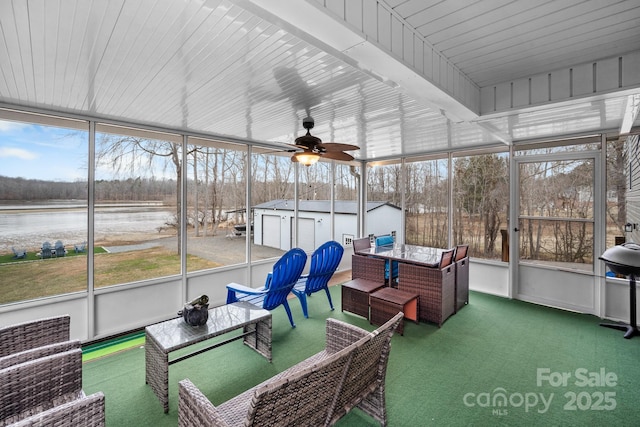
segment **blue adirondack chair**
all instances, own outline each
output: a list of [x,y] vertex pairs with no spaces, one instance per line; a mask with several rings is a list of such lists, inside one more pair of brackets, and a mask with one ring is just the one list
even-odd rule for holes
[[40,256],[43,259],[52,257],[52,252],[51,243],[47,241],[42,244]]
[[283,304],[292,327],[296,327],[287,301],[287,297],[300,277],[306,263],[307,255],[302,249],[294,248],[285,253],[275,264],[271,273],[268,274],[264,287],[256,289],[236,283],[231,283],[227,285],[227,304],[239,301],[247,301],[264,309],[272,310]]
[[311,257],[311,263],[309,273],[301,276],[292,291],[299,299],[305,318],[308,318],[308,310],[306,297],[318,291],[325,290],[332,311],[334,309],[328,287],[328,282],[336,270],[340,262],[344,252],[344,248],[337,242],[333,241],[328,241],[316,249]]
[[65,256],[67,252],[62,241],[60,240],[59,240],[55,242],[55,247],[54,245],[55,253],[56,257],[63,257]]
[[27,254],[27,253],[26,249],[16,249],[13,247],[12,246],[12,250],[14,254],[13,259],[25,259]]

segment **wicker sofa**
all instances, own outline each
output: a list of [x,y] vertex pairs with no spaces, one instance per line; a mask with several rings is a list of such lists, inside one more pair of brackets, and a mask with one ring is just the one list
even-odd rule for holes
[[14,365],[0,370],[0,425],[4,426],[58,405],[81,397],[82,377],[81,350],[77,349],[57,354]]
[[358,407],[386,426],[385,380],[391,337],[404,314],[400,312],[377,330],[370,332],[334,319],[327,319],[325,349],[249,390],[216,407],[200,391],[188,378],[179,383],[179,399],[178,414],[179,426],[278,426],[285,425],[310,426],[333,425],[354,407]]
[[87,397],[82,389],[82,356],[80,340],[69,340],[70,318],[66,315],[25,322],[0,328],[0,426],[90,426],[100,427],[105,425],[105,409],[104,395],[98,392]]
[[82,351],[77,348],[72,350],[34,359],[23,363],[16,364],[0,370],[0,426],[16,425],[27,426],[105,426],[104,404],[104,397],[101,392],[87,397],[82,389]]
[[40,358],[65,352],[76,349],[81,349],[81,342],[78,340],[70,340],[51,344],[7,355],[0,358],[0,370],[8,367],[27,362]]
[[79,398],[34,415],[19,421],[11,425],[11,427],[48,427],[52,426],[59,427],[101,427],[105,426],[105,408],[104,393],[98,392],[93,394]]

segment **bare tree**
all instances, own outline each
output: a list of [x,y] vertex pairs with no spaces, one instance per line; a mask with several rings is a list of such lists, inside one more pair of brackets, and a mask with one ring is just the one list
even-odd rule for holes
[[506,157],[496,154],[487,154],[454,159],[454,223],[453,230],[455,243],[467,243],[473,253],[482,253],[489,258],[495,256],[495,246],[501,226],[505,223],[507,213],[509,196],[508,189],[508,166]]
[[[96,166],[103,166],[111,169],[115,176],[133,176],[140,174],[143,170],[153,176],[157,173],[170,176],[175,185],[176,222],[175,226],[177,234],[177,252],[180,253],[180,239],[181,229],[180,225],[181,211],[181,169],[180,146],[169,141],[140,138],[135,136],[121,135],[102,133],[96,142]],[[159,158],[162,162],[156,162]]]

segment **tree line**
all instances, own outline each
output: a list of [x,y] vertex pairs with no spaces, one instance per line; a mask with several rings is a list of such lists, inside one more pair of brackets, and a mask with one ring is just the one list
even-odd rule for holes
[[[199,232],[226,220],[228,211],[247,211],[246,182],[251,181],[251,204],[256,205],[276,199],[294,199],[296,169],[288,155],[270,153],[253,155],[250,162],[246,150],[222,144],[202,145],[188,144],[185,153],[174,143],[123,135],[102,134],[96,144],[96,168],[113,174],[114,179],[95,181],[96,201],[160,201],[175,207],[175,225],[179,233],[183,162],[187,177],[187,222]],[[405,241],[421,245],[445,247],[448,243],[448,229],[453,229],[454,243],[468,243],[474,254],[492,258],[498,255],[501,230],[505,229],[509,210],[509,158],[503,153],[454,158],[452,164],[453,182],[449,182],[446,159],[399,163],[369,168],[367,175],[367,200],[384,201],[406,208]],[[590,218],[593,205],[592,192],[593,167],[588,165],[540,162],[521,168],[521,208],[527,216],[567,217],[567,221],[552,229],[544,229],[545,222],[538,220],[522,226],[522,251],[532,258],[549,258],[548,250],[554,260],[585,262],[592,251],[592,234],[584,221],[577,225],[571,222],[572,218]],[[333,195],[338,200],[356,200],[360,168],[339,164],[334,171],[330,163],[319,162],[314,167],[298,167],[298,198],[305,200],[328,200]],[[1,200],[87,199],[87,182],[57,182],[0,176]],[[619,223],[625,218],[625,148],[620,142],[609,144],[607,160],[608,190],[617,195],[617,203],[607,203],[607,215]],[[559,247],[545,248],[545,240],[552,234]],[[453,194],[453,206],[448,205],[450,186]],[[447,213],[453,208],[452,225]]]
[[[7,201],[69,200],[76,199],[85,201],[88,197],[88,187],[86,181],[65,182],[34,179],[27,179],[19,177],[8,177],[0,175],[0,200]],[[158,180],[151,178],[139,178],[100,180],[95,182],[95,197],[97,201],[163,201],[169,204],[175,203],[175,183],[170,180]]]

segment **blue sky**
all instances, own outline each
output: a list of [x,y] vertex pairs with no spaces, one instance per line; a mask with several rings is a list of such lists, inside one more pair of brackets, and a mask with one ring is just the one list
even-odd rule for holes
[[87,133],[75,130],[44,126],[33,124],[0,120],[0,175],[12,177],[21,177],[27,179],[35,179],[59,181],[87,180]]
[[[27,123],[0,120],[0,175],[9,177],[64,182],[87,181],[88,137],[88,132],[80,130]],[[140,176],[147,177],[153,176],[175,178],[171,171],[167,172],[162,165],[165,158],[158,158],[154,160],[154,166],[150,167],[145,159],[134,159],[130,157],[129,161],[137,166],[133,168],[123,167],[119,174],[109,166],[99,167],[96,171],[96,179],[106,179],[136,177]],[[123,162],[127,161],[125,156]]]
[[[88,131],[13,121],[0,120],[0,175],[8,177],[63,182],[87,181],[88,140]],[[175,174],[170,164],[168,168],[163,164],[169,160],[165,157],[157,157],[149,167],[148,159],[131,157],[127,160],[132,167],[126,167],[126,156],[120,158],[125,164],[119,172],[104,164],[96,169],[96,179],[123,179],[140,177],[149,177],[175,179]],[[288,163],[288,157],[280,160]]]

